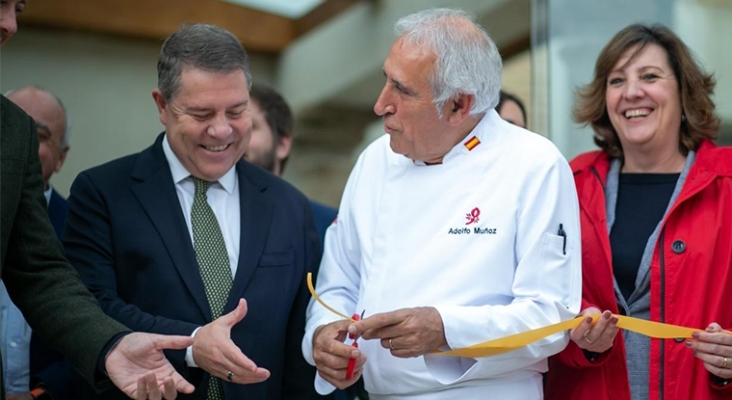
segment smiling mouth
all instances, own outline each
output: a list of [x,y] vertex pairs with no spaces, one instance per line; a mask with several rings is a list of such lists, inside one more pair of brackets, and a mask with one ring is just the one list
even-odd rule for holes
[[214,146],[207,146],[201,145],[201,147],[202,147],[208,151],[215,152],[220,152],[225,150],[228,148],[229,144],[224,144],[226,145]]
[[642,108],[640,109],[635,109],[627,110],[623,113],[626,119],[640,118],[648,116],[652,111],[651,109],[646,108]]

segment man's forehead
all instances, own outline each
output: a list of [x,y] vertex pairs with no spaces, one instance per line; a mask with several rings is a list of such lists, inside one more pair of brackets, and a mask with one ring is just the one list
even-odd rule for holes
[[415,85],[418,81],[426,82],[432,72],[435,65],[436,57],[432,51],[424,46],[416,44],[400,44],[398,39],[383,64],[382,70],[384,74],[388,79],[393,79],[405,83],[410,82]]
[[390,53],[397,52],[403,56],[412,59],[426,59],[437,58],[434,49],[429,44],[407,37],[403,36],[396,39],[391,49]]
[[213,97],[191,96],[184,96],[179,93],[172,98],[170,104],[173,110],[177,112],[199,112],[221,110],[228,110],[242,108],[240,107],[250,108],[251,102],[247,91],[246,94],[234,99],[228,99],[228,101],[222,101],[221,99]]

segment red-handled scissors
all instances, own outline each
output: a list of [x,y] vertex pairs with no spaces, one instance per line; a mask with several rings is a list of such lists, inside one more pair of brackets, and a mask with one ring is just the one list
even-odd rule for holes
[[[356,362],[356,358],[350,358],[348,362],[346,377],[347,381],[352,378],[354,373]],[[353,347],[358,348],[358,337],[354,334],[349,333],[348,335],[349,339],[352,339],[353,341],[351,345]],[[352,316],[352,320],[358,321],[362,319],[364,315],[365,311],[364,309],[360,315],[354,313]]]

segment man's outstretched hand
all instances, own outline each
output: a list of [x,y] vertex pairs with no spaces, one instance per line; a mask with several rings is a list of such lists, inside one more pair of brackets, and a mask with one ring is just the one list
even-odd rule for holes
[[231,339],[230,333],[232,328],[246,316],[248,310],[246,300],[240,299],[236,309],[221,316],[212,322],[200,328],[194,337],[193,350],[193,357],[196,365],[216,377],[228,380],[233,383],[242,384],[251,384],[263,382],[269,378],[271,374],[267,369],[259,367],[241,351]]
[[167,399],[175,399],[178,392],[185,393],[192,393],[195,388],[178,373],[166,358],[163,352],[164,349],[184,349],[193,344],[193,338],[186,336],[170,336],[136,332],[123,337],[109,353],[105,361],[106,371],[113,383],[129,397],[140,400],[148,399],[152,400]]

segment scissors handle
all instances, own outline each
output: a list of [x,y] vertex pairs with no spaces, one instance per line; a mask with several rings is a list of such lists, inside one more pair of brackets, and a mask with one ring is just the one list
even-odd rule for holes
[[[356,362],[356,358],[349,358],[347,368],[346,379],[348,380],[352,378],[354,373]],[[356,335],[349,333],[348,337],[353,340],[351,346],[358,349],[358,344]],[[353,313],[352,317],[355,321],[359,321],[361,315]]]

